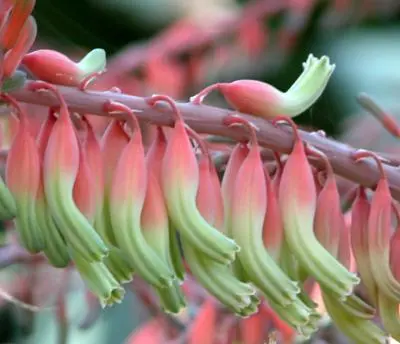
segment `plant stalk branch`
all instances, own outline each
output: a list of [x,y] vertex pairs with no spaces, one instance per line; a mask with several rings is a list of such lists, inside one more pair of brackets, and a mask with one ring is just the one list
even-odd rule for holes
[[[99,92],[87,91],[83,92],[74,88],[60,86],[59,89],[70,109],[75,112],[94,114],[102,116],[109,116],[103,109],[103,104],[109,100],[120,102],[135,110],[141,110],[136,114],[140,120],[153,124],[165,126],[172,126],[174,122],[172,114],[168,106],[160,104],[153,108],[146,103],[145,98],[110,92]],[[375,187],[380,175],[375,163],[367,160],[355,163],[352,158],[352,154],[358,149],[314,133],[300,132],[302,139],[327,155],[336,174],[367,187]],[[187,124],[197,132],[223,136],[239,141],[247,139],[247,132],[242,128],[229,128],[223,125],[223,118],[234,111],[205,105],[194,105],[190,103],[176,103]],[[285,124],[277,127],[267,120],[244,114],[239,114],[259,128],[257,135],[261,146],[283,153],[290,153],[293,143],[291,131]],[[26,84],[25,88],[9,93],[21,102],[47,106],[57,106],[59,102],[51,92],[37,92],[29,91]],[[385,165],[384,167],[388,177],[392,194],[395,199],[400,200],[400,171],[397,167]],[[324,164],[318,160],[311,159],[313,164],[322,168]],[[122,119],[124,115],[117,115]]]

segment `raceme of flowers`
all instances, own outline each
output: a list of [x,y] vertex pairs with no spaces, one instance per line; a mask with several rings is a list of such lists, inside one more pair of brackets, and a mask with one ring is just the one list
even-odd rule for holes
[[[238,115],[232,114],[224,118],[223,125],[239,127],[247,131],[249,141],[236,143],[221,178],[205,140],[186,124],[174,101],[165,95],[146,98],[149,107],[165,101],[174,113],[174,126],[168,136],[161,126],[150,147],[144,147],[140,128],[134,109],[113,101],[104,102],[103,109],[113,118],[100,140],[86,115],[72,116],[65,101],[54,84],[85,89],[93,78],[105,70],[106,61],[104,49],[95,49],[77,63],[60,53],[50,50],[39,50],[28,53],[36,37],[36,22],[30,14],[36,2],[32,1],[5,1],[0,8],[0,45],[2,49],[0,101],[8,104],[18,125],[8,152],[5,180],[0,179],[0,220],[14,220],[21,245],[33,254],[42,253],[54,267],[64,268],[72,263],[104,307],[122,301],[124,294],[123,284],[131,281],[134,275],[140,276],[156,292],[164,312],[179,313],[186,305],[182,284],[189,273],[222,305],[240,317],[248,318],[266,305],[275,315],[307,339],[319,328],[321,314],[311,292],[316,286],[320,289],[323,303],[332,320],[349,338],[358,343],[385,343],[389,335],[400,341],[399,305],[400,299],[400,267],[396,254],[400,244],[398,204],[393,201],[381,161],[371,152],[359,151],[352,158],[358,163],[367,158],[375,159],[381,171],[381,178],[370,199],[361,185],[350,209],[351,221],[346,223],[333,170],[326,155],[303,143],[291,118],[307,110],[322,94],[335,67],[326,56],[319,59],[311,55],[303,65],[303,72],[287,92],[282,92],[270,85],[254,80],[242,80],[211,85],[190,99],[193,104],[200,104],[212,90],[219,90],[235,110],[271,120],[277,125],[290,124],[294,137],[292,152],[285,158],[276,153],[276,168],[271,172],[263,162],[257,138],[257,128]],[[38,80],[27,84],[32,91],[50,92],[58,98],[59,105],[49,109],[38,136],[33,136],[29,114],[8,92],[25,85],[25,74],[17,70],[20,63]],[[309,164],[309,156],[324,161],[324,169],[316,169]],[[369,300],[361,299],[354,289],[359,285],[364,285]],[[373,321],[376,314],[380,316],[384,330]],[[398,225],[393,226],[391,218],[394,213]]]
[[[52,92],[59,98],[60,107],[50,109],[37,138],[31,135],[28,115],[8,94],[2,94],[1,99],[10,105],[18,116],[19,124],[8,154],[5,183],[1,180],[0,211],[2,221],[14,218],[21,243],[30,253],[42,252],[53,266],[61,268],[73,263],[91,290],[104,306],[122,301],[124,290],[121,285],[131,280],[134,273],[146,281],[158,295],[164,311],[178,314],[185,306],[185,298],[181,285],[188,271],[213,296],[236,315],[246,317],[257,312],[260,301],[266,302],[280,318],[306,338],[318,329],[320,316],[306,286],[310,281],[319,285],[325,307],[334,321],[350,338],[363,343],[384,342],[387,333],[372,322],[375,313],[379,311],[386,330],[393,336],[398,336],[397,316],[400,286],[395,254],[399,240],[399,233],[391,224],[391,212],[399,217],[398,208],[391,198],[384,172],[371,200],[367,199],[365,189],[361,186],[353,203],[351,227],[346,224],[332,167],[324,154],[303,143],[291,118],[278,116],[273,119],[278,127],[285,121],[292,126],[295,139],[292,151],[285,160],[276,154],[276,168],[271,174],[262,160],[255,127],[238,115],[229,115],[224,120],[225,126],[241,126],[250,133],[250,141],[238,143],[233,149],[221,181],[205,140],[186,125],[173,100],[165,96],[153,96],[146,100],[153,107],[159,102],[167,102],[175,115],[175,126],[167,138],[162,127],[157,128],[157,135],[145,154],[139,125],[134,111],[119,103],[109,101],[103,105],[106,112],[126,115],[126,120],[113,119],[99,141],[85,115],[79,118],[85,134],[80,136],[65,103],[55,86],[41,81],[30,83],[31,90]],[[361,280],[368,292],[368,303],[353,292]],[[318,170],[309,165],[308,155],[324,160],[325,168]],[[361,151],[353,155],[356,161],[370,157],[381,163],[372,153]],[[358,277],[350,263],[353,255],[357,264]]]

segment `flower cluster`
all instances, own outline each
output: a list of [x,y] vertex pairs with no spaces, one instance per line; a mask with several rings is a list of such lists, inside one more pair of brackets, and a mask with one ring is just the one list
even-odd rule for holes
[[[136,275],[146,282],[157,296],[164,312],[178,315],[186,306],[187,293],[183,285],[189,274],[211,295],[202,306],[189,330],[189,338],[194,342],[212,342],[218,315],[217,305],[241,318],[243,342],[262,341],[266,335],[262,323],[271,320],[287,340],[292,340],[294,331],[308,339],[320,327],[322,303],[333,322],[356,343],[385,343],[389,335],[399,340],[400,267],[396,254],[400,241],[400,206],[392,199],[381,160],[371,152],[359,151],[351,157],[356,164],[367,158],[373,158],[381,170],[380,181],[369,198],[364,187],[359,186],[346,214],[342,208],[336,177],[328,158],[314,147],[304,144],[292,119],[312,106],[324,90],[335,68],[326,56],[319,58],[309,55],[300,76],[286,93],[256,80],[242,80],[211,85],[190,99],[193,106],[198,106],[209,92],[218,89],[235,110],[270,120],[279,127],[284,123],[290,125],[294,140],[291,152],[284,156],[274,152],[275,161],[272,171],[262,158],[256,127],[238,114],[225,116],[221,125],[245,131],[249,139],[236,144],[223,171],[214,163],[209,146],[203,137],[186,125],[175,101],[167,96],[157,95],[143,99],[147,105],[162,113],[159,103],[166,103],[174,115],[172,130],[157,126],[155,137],[149,146],[144,145],[136,110],[114,101],[105,101],[101,109],[110,115],[111,121],[100,139],[87,114],[72,114],[55,84],[85,89],[90,81],[106,70],[105,50],[95,48],[78,63],[53,50],[38,50],[27,54],[36,36],[35,19],[30,15],[35,1],[3,1],[0,6],[1,87],[0,101],[9,105],[14,126],[10,135],[4,181],[0,176],[0,221],[13,220],[22,246],[32,254],[42,253],[53,267],[64,269],[72,263],[103,307],[123,301],[124,287]],[[25,109],[9,94],[25,83],[25,74],[16,70],[20,62],[38,80],[25,85],[32,91],[53,93],[59,104],[50,108],[37,136],[32,129],[32,120]],[[134,336],[146,333],[160,334],[158,342],[164,341],[164,332],[157,318]],[[355,288],[360,284],[364,287],[367,297],[362,299]],[[323,161],[318,169],[308,163],[311,158]],[[384,330],[375,323],[375,315],[380,315]],[[394,122],[386,121],[387,127],[395,128]],[[392,221],[393,213],[397,221],[394,227]]]

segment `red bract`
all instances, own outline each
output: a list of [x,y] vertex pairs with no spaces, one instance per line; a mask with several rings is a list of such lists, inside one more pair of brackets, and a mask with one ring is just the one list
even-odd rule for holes
[[3,49],[8,50],[13,48],[17,42],[20,37],[21,31],[25,23],[32,11],[35,5],[36,1],[34,0],[16,0],[9,16],[0,34],[0,45]]
[[7,185],[15,200],[17,217],[15,221],[22,245],[33,254],[42,251],[44,247],[44,238],[43,233],[38,225],[35,212],[35,206],[40,180],[40,163],[38,149],[35,140],[30,132],[29,125],[29,121],[25,113],[14,99],[4,94],[0,97],[9,103],[15,108],[18,113],[20,123],[12,144],[9,150],[6,168],[6,179]]

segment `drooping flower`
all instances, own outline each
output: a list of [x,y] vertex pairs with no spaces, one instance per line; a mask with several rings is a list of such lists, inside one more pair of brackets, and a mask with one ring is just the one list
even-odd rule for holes
[[249,152],[240,167],[234,186],[231,220],[232,226],[232,235],[241,247],[238,257],[245,272],[245,276],[262,292],[271,306],[279,315],[283,319],[300,332],[308,336],[317,329],[313,310],[304,303],[302,299],[298,296],[301,290],[296,282],[290,279],[266,250],[263,243],[263,228],[267,205],[267,193],[265,175],[255,129],[250,123],[238,116],[227,116],[224,120],[225,125],[245,125],[250,132],[251,137]]
[[295,137],[294,147],[285,164],[281,179],[279,191],[279,201],[285,232],[285,239],[291,251],[300,264],[308,273],[312,277],[322,286],[338,297],[344,299],[352,292],[354,286],[359,283],[359,278],[350,272],[327,251],[316,238],[313,229],[317,198],[314,179],[312,171],[306,156],[303,144],[298,134],[296,126],[293,121],[286,117],[279,117],[275,120],[285,120],[292,126]]
[[380,170],[381,176],[371,200],[370,210],[368,220],[368,238],[369,258],[372,275],[376,283],[379,293],[382,293],[395,302],[400,302],[400,283],[393,275],[390,265],[390,243],[392,232],[391,216],[392,212],[392,200],[387,179],[381,162],[378,157],[371,152],[365,151],[359,151],[354,154],[354,160],[358,160],[369,157],[374,159]]
[[79,150],[78,139],[66,105],[64,100],[55,87],[45,82],[38,81],[29,84],[29,88],[33,90],[49,90],[55,93],[60,102],[60,114],[56,122],[53,126],[48,142],[45,154],[44,163],[44,186],[47,202],[51,213],[61,233],[69,245],[76,253],[81,258],[90,262],[102,260],[107,254],[108,250],[105,244],[87,219],[79,210],[73,198],[73,190],[79,168]]
[[53,218],[47,204],[44,189],[44,176],[43,165],[44,157],[49,138],[54,125],[56,123],[57,119],[53,109],[50,109],[47,117],[42,126],[37,140],[40,163],[40,180],[36,202],[36,210],[35,208],[38,223],[44,234],[45,247],[43,251],[49,261],[53,266],[61,268],[67,266],[70,260],[67,244]]
[[103,185],[103,205],[101,210],[97,214],[95,222],[95,227],[98,232],[106,241],[115,246],[117,245],[112,228],[110,215],[109,200],[111,187],[114,173],[122,151],[129,141],[129,137],[123,128],[119,120],[113,118],[102,137],[100,144],[102,155]]
[[[45,242],[43,232],[38,225],[35,212],[35,205],[40,179],[40,164],[38,150],[36,143],[30,132],[29,125],[29,121],[26,114],[14,99],[4,94],[0,97],[13,105],[19,116],[19,123],[18,130],[14,138],[8,154],[6,169],[6,183],[15,201],[15,206],[11,197],[6,197],[7,203],[4,204],[6,208],[11,214],[15,212],[16,216],[15,223],[22,244],[30,253],[37,253],[43,250]],[[14,208],[16,205],[16,213]]]
[[[86,124],[86,135],[83,146],[88,167],[93,183],[94,189],[94,193],[93,197],[95,202],[95,228],[107,245],[109,250],[108,256],[104,259],[104,263],[119,283],[124,283],[132,281],[133,269],[126,256],[119,248],[111,244],[105,234],[112,234],[109,216],[109,208],[103,207],[104,203],[104,188],[105,190],[103,153],[93,128],[88,118],[84,115],[83,120]],[[127,142],[128,138],[124,131],[123,136],[123,142]],[[108,227],[107,232],[104,228],[105,224]],[[110,190],[107,187],[107,192]],[[120,129],[120,126],[117,122],[118,126]],[[105,165],[109,168],[109,165]]]
[[[243,316],[248,316],[256,312],[259,301],[256,295],[256,291],[250,284],[244,283],[231,273],[230,268],[205,256],[189,244],[183,236],[182,243],[185,257],[189,267],[193,274],[206,289],[228,308],[232,310],[237,314]],[[196,204],[202,217],[211,225],[221,231],[223,227],[223,207],[220,183],[206,145],[199,135],[189,128],[186,128],[189,134],[198,144],[201,149],[198,165],[199,171],[199,184],[196,199]]]
[[[121,302],[125,293],[124,289],[120,285],[106,265],[103,261],[88,262],[83,259],[71,247],[71,255],[78,271],[90,290],[99,298],[100,302],[103,307]],[[94,183],[94,179],[91,173],[87,159],[86,152],[81,142],[79,142],[79,166],[73,190],[73,197],[76,205],[80,211],[86,218],[90,224],[93,224],[96,212],[96,198],[98,195],[98,186]]]
[[215,228],[208,223],[201,215],[196,205],[196,196],[198,188],[199,176],[198,165],[185,128],[185,124],[173,100],[165,96],[153,96],[147,102],[152,105],[159,101],[165,101],[170,104],[176,117],[175,120],[175,125],[168,143],[163,162],[163,175],[162,186],[168,209],[168,213],[175,226],[179,228],[181,236],[185,238],[189,244],[203,254],[216,261],[226,264],[231,262],[239,248],[234,241],[225,236]]
[[146,194],[147,184],[147,172],[144,151],[139,123],[132,110],[120,103],[110,101],[104,104],[104,109],[108,112],[125,112],[129,117],[129,122],[133,132],[129,142],[123,149],[114,172],[112,184],[109,199],[109,205],[114,236],[119,248],[127,255],[133,267],[138,274],[150,284],[159,288],[168,287],[173,283],[175,276],[170,267],[163,261],[160,258],[146,241],[141,226],[141,215]]
[[[172,262],[171,251],[171,245],[170,240],[171,236],[168,215],[160,183],[160,179],[157,178],[157,166],[160,160],[154,159],[158,154],[163,155],[163,149],[156,143],[152,147],[152,151],[153,155],[146,156],[147,173],[148,173],[146,194],[141,215],[141,226],[144,238],[160,259],[175,272],[174,266]],[[166,288],[157,288],[156,290],[161,302],[164,311],[172,313],[176,313],[180,312],[182,308],[186,306],[185,299],[180,287],[180,283],[175,275],[175,279],[170,287]],[[162,130],[158,132],[162,134]]]
[[266,118],[271,118],[283,114],[292,117],[299,115],[315,103],[324,90],[336,65],[331,64],[328,57],[324,56],[319,59],[310,54],[307,60],[303,65],[304,69],[302,73],[288,91],[282,92],[269,84],[254,80],[239,80],[229,83],[220,83],[214,84],[206,88],[190,99],[194,104],[200,104],[209,93],[214,90],[220,90],[224,97],[233,108],[238,111]]
[[[163,130],[161,127],[157,127],[156,137],[154,139],[147,153],[146,158],[147,167],[149,171],[151,171],[154,177],[161,187],[162,179],[162,165],[167,145],[167,140]],[[171,220],[169,218],[169,239],[170,249],[171,263],[174,269],[176,275],[179,280],[183,281],[185,277],[185,268],[183,264],[183,260],[179,244],[178,233]]]
[[[317,239],[324,248],[330,252],[333,257],[337,258],[340,263],[345,267],[350,270],[350,256],[351,252],[350,245],[350,234],[342,212],[340,198],[335,176],[331,165],[326,155],[314,148],[308,147],[308,153],[323,159],[326,173],[326,179],[323,183],[317,199],[315,216],[314,221],[314,232]],[[353,293],[348,296],[342,303],[341,307],[349,313],[357,317],[365,319],[371,319],[375,314],[375,309],[369,305]],[[329,294],[330,292],[325,286],[321,285],[323,294]]]

